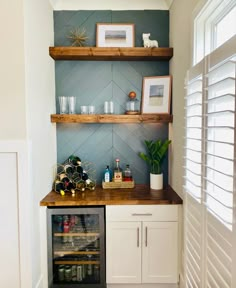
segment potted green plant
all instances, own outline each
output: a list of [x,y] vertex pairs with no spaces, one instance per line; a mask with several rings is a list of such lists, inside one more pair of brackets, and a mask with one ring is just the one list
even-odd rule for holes
[[153,189],[158,190],[163,189],[163,176],[162,165],[168,150],[169,145],[172,141],[167,139],[168,140],[155,140],[157,141],[149,140],[151,141],[146,140],[144,141],[147,153],[139,152],[139,156],[145,161],[146,161],[150,169],[150,188]]

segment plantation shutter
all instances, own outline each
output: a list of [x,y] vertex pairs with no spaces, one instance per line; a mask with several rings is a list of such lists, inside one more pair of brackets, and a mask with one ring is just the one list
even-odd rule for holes
[[[185,265],[186,287],[201,288],[235,288],[232,283],[233,251],[236,247],[233,238],[233,217],[235,217],[234,197],[235,173],[235,116],[236,66],[236,36],[204,58],[202,62],[192,68],[188,73],[186,93],[186,130],[184,190],[185,194]],[[192,94],[192,85],[198,86],[197,91]],[[199,109],[191,109],[197,105]],[[200,120],[197,118],[201,112]],[[193,133],[193,128],[198,128]]]
[[235,79],[236,73],[236,36],[231,41],[227,42],[221,47],[210,54],[207,58],[206,107],[206,112],[205,116],[206,120],[206,144],[204,168],[205,169],[204,184],[205,203],[207,212],[206,217],[206,279],[207,287],[224,287],[228,288],[232,287],[232,247],[233,243],[232,236],[233,214],[233,199],[235,148],[235,97],[236,83]]
[[204,63],[203,61],[188,71],[185,104],[185,157],[184,161],[185,165],[184,185],[185,195],[185,247],[185,273],[186,287],[202,287],[202,281],[201,277],[202,271],[201,263],[202,245],[202,217],[201,213],[202,193],[202,168],[203,158],[202,154],[203,144],[203,93]]

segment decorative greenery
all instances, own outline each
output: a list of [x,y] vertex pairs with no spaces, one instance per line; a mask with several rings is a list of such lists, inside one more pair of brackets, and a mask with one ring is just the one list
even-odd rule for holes
[[150,173],[155,174],[161,174],[162,172],[162,164],[167,152],[169,145],[172,141],[168,139],[164,141],[160,140],[155,140],[157,141],[149,140],[151,141],[145,140],[144,142],[146,146],[147,155],[142,152],[139,153],[139,156],[145,161],[146,161],[150,168]]
[[80,46],[80,47],[85,45],[85,43],[88,38],[86,35],[86,32],[84,28],[80,29],[81,28],[73,28],[70,32],[68,37],[72,43],[71,45],[74,46]]

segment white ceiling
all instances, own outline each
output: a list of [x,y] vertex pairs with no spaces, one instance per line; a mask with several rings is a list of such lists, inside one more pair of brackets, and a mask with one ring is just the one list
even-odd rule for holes
[[142,10],[147,9],[154,10],[152,9],[168,10],[172,4],[173,0],[118,0],[120,1],[102,0],[99,1],[95,0],[49,0],[54,10]]

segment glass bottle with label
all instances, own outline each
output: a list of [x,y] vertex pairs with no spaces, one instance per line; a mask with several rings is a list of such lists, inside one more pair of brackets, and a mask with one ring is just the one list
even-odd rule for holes
[[103,181],[106,182],[111,182],[112,180],[111,170],[110,169],[108,164],[104,172],[104,174]]
[[122,170],[120,166],[120,161],[117,157],[116,162],[116,164],[114,170],[114,182],[122,182]]
[[132,177],[132,173],[129,165],[127,163],[125,170],[124,169],[124,174],[123,181],[132,181],[133,180]]

